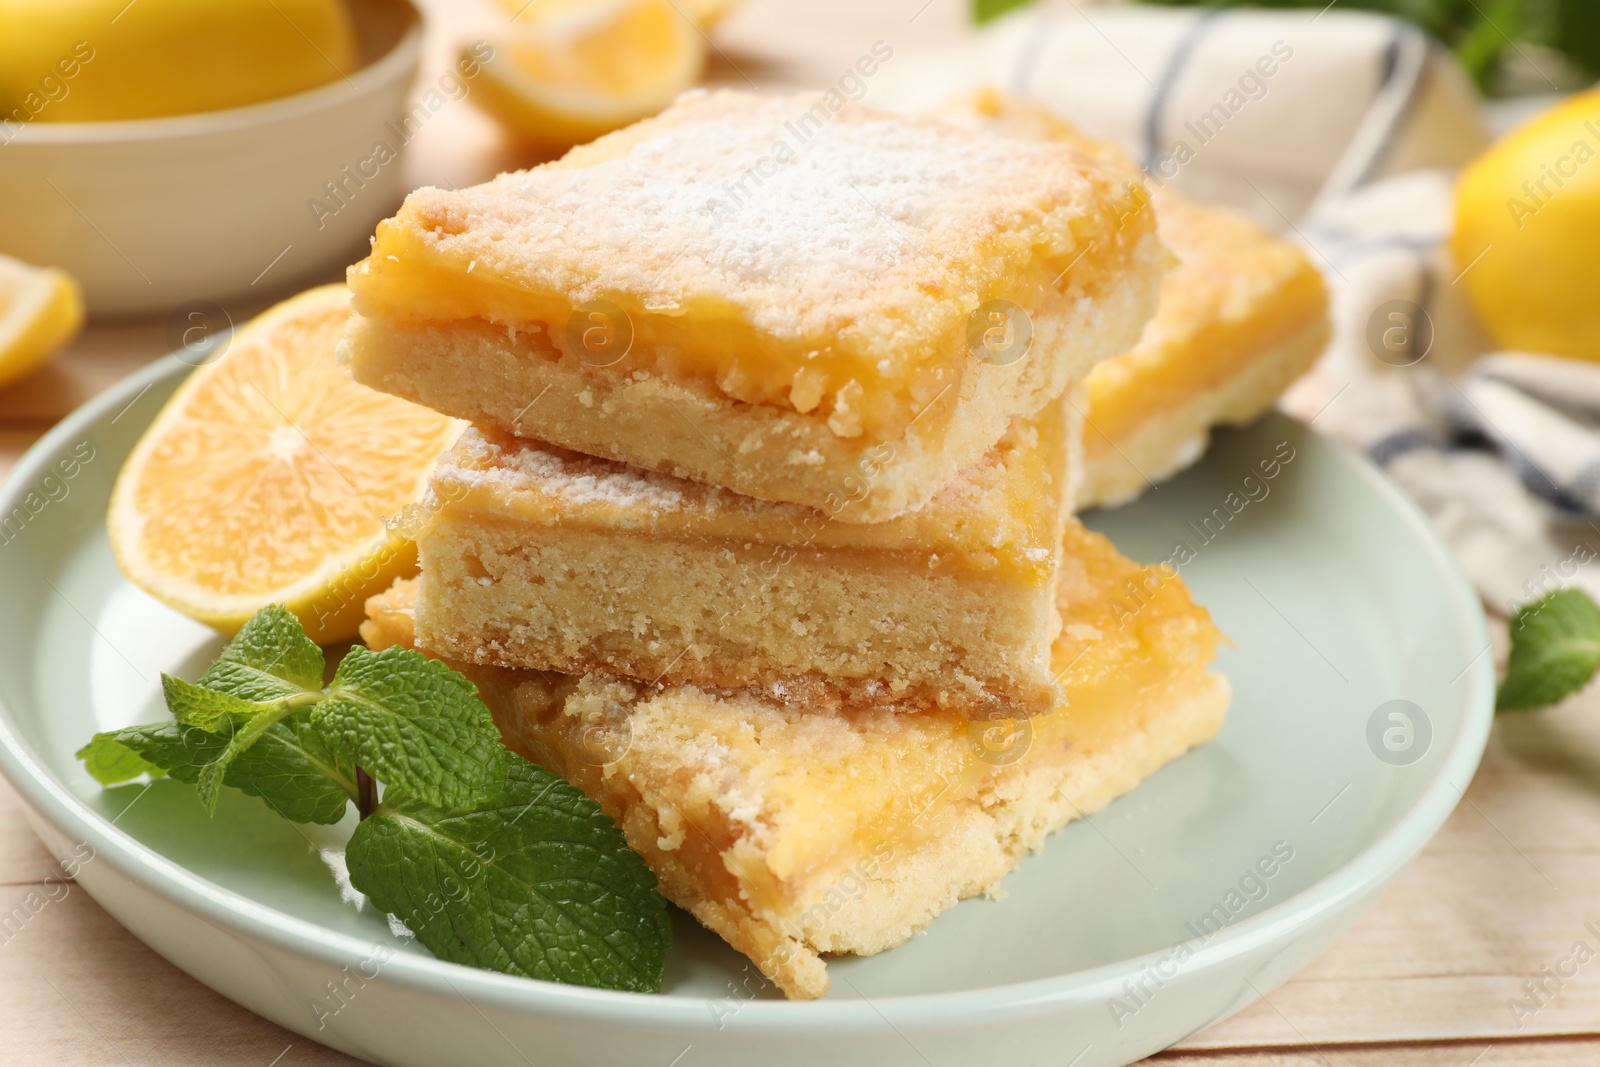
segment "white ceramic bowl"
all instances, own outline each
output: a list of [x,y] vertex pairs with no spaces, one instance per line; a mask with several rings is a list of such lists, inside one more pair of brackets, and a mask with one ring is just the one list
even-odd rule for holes
[[[309,91],[248,107],[158,119],[95,123],[33,123],[16,130],[0,147],[0,251],[29,262],[62,266],[81,281],[92,314],[163,314],[191,301],[224,301],[322,274],[361,255],[376,222],[394,209],[401,195],[399,160],[372,165],[377,143],[403,148],[400,122],[421,46],[421,17],[408,0],[360,0],[351,4],[360,40],[362,66],[347,77]],[[340,201],[331,198],[323,186],[329,181],[346,183]],[[365,164],[356,181],[345,174]]]

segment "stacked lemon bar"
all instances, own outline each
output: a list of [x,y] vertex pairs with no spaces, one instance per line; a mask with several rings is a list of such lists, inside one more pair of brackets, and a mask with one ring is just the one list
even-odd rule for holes
[[[1251,423],[1272,407],[1284,390],[1315,363],[1329,339],[1328,296],[1320,275],[1297,245],[1278,239],[1244,216],[1199,204],[1164,185],[1149,192],[1162,238],[1178,260],[1163,278],[1158,310],[1131,351],[1098,365],[1087,379],[1084,471],[1075,497],[1078,507],[1124,503],[1200,458],[1213,426]],[[1117,146],[1091,139],[1040,104],[983,87],[948,100],[939,111],[941,117],[993,136],[1070,143],[1114,162],[1132,165]]]
[[1085,376],[1137,344],[1156,306],[1168,257],[1131,167],[1072,142],[992,136],[943,121],[726,92],[689,94],[662,115],[574,150],[558,162],[459,191],[419,190],[378,231],[371,255],[349,273],[356,312],[343,355],[356,379],[472,422],[406,524],[420,547],[421,575],[368,602],[367,643],[415,645],[474,678],[511,746],[594,795],[656,872],[666,894],[748,957],[792,998],[826,993],[825,953],[874,953],[902,942],[959,899],[988,892],[1054,829],[1103,805],[1220,728],[1229,686],[1210,666],[1220,635],[1175,574],[1133,564],[1070,515],[1083,470]]

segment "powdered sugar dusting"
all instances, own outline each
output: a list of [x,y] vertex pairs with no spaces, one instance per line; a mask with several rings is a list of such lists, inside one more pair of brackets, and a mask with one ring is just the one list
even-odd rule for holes
[[535,288],[568,294],[577,302],[624,291],[647,307],[669,309],[711,292],[742,306],[758,328],[776,335],[814,334],[863,316],[916,321],[883,300],[892,291],[959,307],[983,279],[949,269],[997,234],[1017,239],[1006,254],[983,263],[979,273],[1032,257],[1043,238],[1053,254],[1068,254],[1075,245],[1069,219],[1099,208],[1100,166],[1069,147],[991,137],[947,125],[848,106],[835,114],[813,94],[775,99],[723,92],[693,94],[657,119],[575,151],[558,164],[505,175],[463,191],[418,190],[405,208],[444,254],[496,260],[496,268]]
[[523,441],[505,442],[490,438],[474,427],[465,431],[454,447],[442,457],[433,477],[432,493],[448,497],[455,485],[470,488],[484,486],[509,491],[534,489],[575,506],[604,505],[626,510],[643,509],[655,513],[677,511],[686,506],[684,483],[674,478]]

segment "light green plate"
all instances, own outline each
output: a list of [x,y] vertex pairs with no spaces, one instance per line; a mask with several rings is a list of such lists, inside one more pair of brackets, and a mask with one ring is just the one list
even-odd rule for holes
[[[1237,694],[1223,733],[1089,820],[1069,826],[1005,880],[1005,901],[964,901],[907,944],[875,957],[831,962],[834,994],[813,1004],[778,1001],[739,955],[680,915],[664,995],[650,997],[552,985],[444,964],[408,944],[341,882],[340,846],[348,827],[299,829],[231,790],[214,821],[206,819],[188,787],[169,782],[100,790],[72,756],[95,730],[160,719],[159,672],[194,675],[222,644],[212,632],[166,609],[120,579],[102,527],[109,491],[123,458],[187,368],[169,359],[135,376],[66,420],[21,460],[0,497],[0,766],[25,800],[35,826],[57,857],[76,858],[80,884],[141,939],[209,986],[278,1023],[344,1051],[387,1065],[793,1065],[1126,1064],[1234,1012],[1302,967],[1349,925],[1441,825],[1472,777],[1490,726],[1494,674],[1479,602],[1422,517],[1364,461],[1281,417],[1219,438],[1202,465],[1127,508],[1088,518],[1135,559],[1168,559],[1181,542],[1182,574],[1234,643],[1219,659]],[[1259,464],[1277,457],[1276,477],[1264,478]]]

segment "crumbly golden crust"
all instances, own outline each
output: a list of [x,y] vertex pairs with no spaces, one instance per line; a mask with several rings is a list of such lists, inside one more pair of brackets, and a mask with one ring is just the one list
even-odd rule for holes
[[755,688],[820,709],[842,706],[983,708],[1021,708],[1031,715],[1047,712],[1061,697],[1050,670],[1049,644],[1058,623],[1047,584],[929,572],[907,553],[797,553],[786,563],[773,549],[640,538],[621,531],[548,530],[535,535],[517,524],[444,516],[418,540],[423,566],[416,627],[427,647],[449,658],[482,664],[603,674],[716,688]]
[[[716,693],[689,686],[657,687],[592,677],[462,666],[478,684],[510,746],[572,781],[603,805],[657,874],[665,893],[750,958],[790,997],[816,997],[827,991],[823,953],[875,953],[903,941],[961,898],[993,892],[999,879],[1061,823],[1096,810],[1177,755],[1215,735],[1227,706],[1228,682],[1208,669],[1220,636],[1174,573],[1127,562],[1102,538],[1072,523],[1066,533],[1059,599],[1066,623],[1053,651],[1073,703],[1039,718],[976,720],[939,708],[906,715],[875,709],[820,711],[750,693]],[[413,582],[371,600],[363,637],[371,647],[412,643]]]

